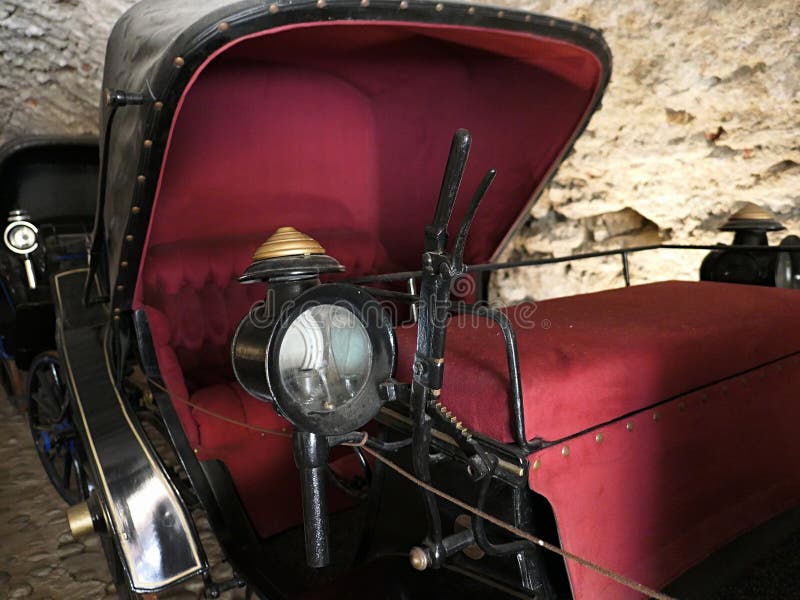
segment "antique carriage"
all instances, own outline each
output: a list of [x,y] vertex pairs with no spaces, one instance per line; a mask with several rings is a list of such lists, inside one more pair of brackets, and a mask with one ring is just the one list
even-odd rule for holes
[[[780,273],[784,288],[796,285],[795,255],[762,244],[773,223],[753,211],[732,219],[741,236],[730,268],[717,247],[703,278],[721,280],[642,285],[498,309],[486,303],[486,284],[498,255],[598,105],[610,74],[610,55],[600,33],[585,26],[512,10],[445,2],[360,0],[303,2],[143,0],[119,19],[108,44],[101,123],[100,182],[89,266],[51,269],[61,386],[49,385],[71,418],[85,470],[69,520],[74,534],[100,533],[122,594],[155,594],[200,575],[210,598],[237,584],[265,597],[451,597],[632,598],[653,593],[736,536],[799,504],[800,448],[792,430],[800,409],[791,398],[800,374],[800,330],[786,326],[800,315],[798,293],[749,276],[740,256]],[[204,510],[236,575],[232,581],[213,581],[190,512]]]

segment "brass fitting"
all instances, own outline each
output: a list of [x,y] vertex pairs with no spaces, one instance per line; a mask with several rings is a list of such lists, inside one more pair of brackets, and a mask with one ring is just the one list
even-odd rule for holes
[[419,571],[424,571],[429,565],[428,555],[425,549],[415,545],[409,552],[409,559],[412,567]]
[[94,522],[90,508],[87,501],[84,501],[67,509],[66,514],[72,536],[77,540],[89,536],[95,532]]

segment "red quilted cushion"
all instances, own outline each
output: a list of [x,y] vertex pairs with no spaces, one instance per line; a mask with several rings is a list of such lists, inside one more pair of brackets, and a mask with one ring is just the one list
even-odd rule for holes
[[[507,310],[516,327],[524,397],[526,435],[555,441],[691,390],[800,351],[800,301],[797,291],[720,283],[676,281],[657,283],[519,305]],[[448,328],[445,379],[441,399],[468,427],[504,441],[511,441],[507,370],[502,335],[497,327],[469,319],[460,323],[454,320]],[[417,327],[398,328],[399,359],[397,377],[410,382]]]
[[[264,299],[266,287],[262,284],[243,285],[236,280],[250,264],[252,253],[271,231],[255,236],[238,237],[233,243],[228,239],[185,241],[162,244],[148,250],[146,265],[142,272],[139,304],[155,308],[164,315],[168,340],[164,340],[174,351],[192,390],[233,380],[230,358],[230,342],[236,326],[254,303]],[[352,273],[370,273],[390,267],[383,246],[373,238],[345,230],[334,232],[321,230],[307,232],[313,235]]]

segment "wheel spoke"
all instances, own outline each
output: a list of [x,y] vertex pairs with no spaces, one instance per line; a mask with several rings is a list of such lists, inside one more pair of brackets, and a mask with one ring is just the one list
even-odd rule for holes
[[38,387],[37,391],[42,389],[46,389],[50,384],[49,378],[47,377],[47,373],[43,370],[39,370],[36,374],[36,378],[38,381]]
[[67,455],[64,461],[64,465],[62,481],[62,486],[65,491],[69,490],[70,480],[71,480],[72,462],[69,456]]
[[50,370],[54,384],[60,391],[61,383],[56,363],[50,363]]

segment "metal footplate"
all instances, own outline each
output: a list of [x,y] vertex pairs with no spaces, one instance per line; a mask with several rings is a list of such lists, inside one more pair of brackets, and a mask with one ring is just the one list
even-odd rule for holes
[[116,545],[117,553],[134,592],[155,593],[207,570],[207,563],[189,514],[173,486],[164,473],[164,468],[137,421],[129,415],[128,410],[113,381],[113,372],[107,350],[107,328],[110,320],[104,306],[83,307],[82,298],[87,268],[57,274],[54,278],[58,324],[57,340],[75,407],[76,419],[81,421],[89,461],[94,474],[96,489],[86,508],[95,511],[94,520],[100,528],[107,528]]

